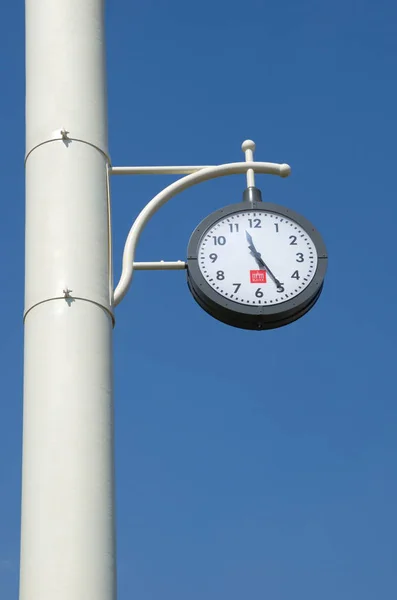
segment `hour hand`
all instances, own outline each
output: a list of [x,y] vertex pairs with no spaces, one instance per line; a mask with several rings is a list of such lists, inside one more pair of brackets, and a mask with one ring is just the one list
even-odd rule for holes
[[256,251],[252,237],[248,232],[246,229],[245,234],[246,232],[246,238],[249,244],[250,250],[251,250],[257,253],[257,251]]
[[252,236],[248,233],[247,229],[245,232],[246,234],[246,238],[249,244],[253,245],[253,243]]
[[265,268],[265,264],[261,258],[261,254],[257,251],[253,242],[252,236],[246,231],[246,237],[249,244],[248,249],[249,247],[250,253],[255,259],[257,263],[260,268]]
[[246,238],[248,242],[249,245],[249,249],[252,255],[257,259],[261,257],[260,253],[256,250],[253,240],[251,235],[246,231]]

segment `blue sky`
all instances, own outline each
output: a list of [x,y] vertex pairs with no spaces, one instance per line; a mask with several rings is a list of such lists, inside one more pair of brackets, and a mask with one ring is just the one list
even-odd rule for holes
[[[107,7],[110,148],[113,164],[214,164],[242,160],[240,142],[249,137],[257,142],[256,159],[291,163],[293,176],[286,180],[265,176],[257,177],[265,200],[285,205],[307,216],[323,234],[331,260],[323,294],[315,308],[300,321],[279,330],[264,332],[237,331],[212,319],[197,306],[189,294],[184,273],[137,273],[128,296],[117,309],[115,334],[116,448],[119,600],[219,600],[263,600],[390,600],[397,596],[397,474],[395,344],[395,299],[397,288],[393,256],[396,236],[395,159],[397,84],[397,6],[390,0],[379,2],[336,0],[332,3],[286,0],[281,4],[252,0],[243,4],[234,0],[191,4],[177,0],[134,2],[122,0]],[[3,85],[0,101],[3,216],[0,223],[2,255],[2,395],[0,429],[0,598],[17,598],[18,583],[22,404],[24,183],[24,19],[22,3],[8,3],[2,8],[0,69]],[[199,185],[173,200],[155,216],[141,238],[138,260],[185,259],[189,236],[200,220],[221,206],[240,201],[245,182],[241,175]],[[135,216],[148,200],[173,180],[169,177],[113,178],[112,183],[115,274],[119,276],[123,243]]]

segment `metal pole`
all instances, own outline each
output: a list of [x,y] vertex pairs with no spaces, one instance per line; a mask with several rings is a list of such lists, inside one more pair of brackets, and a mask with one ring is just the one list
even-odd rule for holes
[[112,331],[109,211],[107,189],[107,169],[108,163],[104,23],[104,0],[26,0],[26,256],[24,400],[20,600],[116,600],[114,501]]

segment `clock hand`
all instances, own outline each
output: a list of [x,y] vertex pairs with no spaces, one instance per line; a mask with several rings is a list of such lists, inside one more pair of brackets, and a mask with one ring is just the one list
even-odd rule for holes
[[259,266],[264,266],[264,262],[261,258],[261,254],[256,250],[253,240],[250,234],[246,231],[246,237],[249,244],[250,254],[254,257],[257,262]]
[[249,231],[245,230],[246,236],[246,238],[250,246],[255,251],[253,252],[257,252],[255,248],[254,243],[252,237],[248,232]]
[[256,252],[254,253],[251,251],[250,253],[254,256],[257,261],[258,265],[268,273],[271,279],[272,279],[276,286],[278,288],[282,287],[282,284],[275,276],[263,260],[260,254]]
[[256,249],[251,235],[246,231],[246,236],[249,246],[250,253],[255,259],[258,265],[267,272],[275,284],[277,288],[282,287],[282,284],[274,275],[263,260],[260,253]]

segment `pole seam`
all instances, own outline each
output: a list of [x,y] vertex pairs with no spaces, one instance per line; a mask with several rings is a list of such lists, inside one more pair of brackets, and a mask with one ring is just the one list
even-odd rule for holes
[[99,147],[92,143],[82,139],[70,137],[64,138],[60,137],[46,140],[34,146],[26,155],[24,161],[24,165],[26,166],[27,161],[29,157],[35,150],[44,145],[54,142],[61,142],[65,144],[72,142],[78,142],[90,146],[96,150],[104,156],[107,161],[108,165],[111,166],[111,162],[110,157],[106,152]]
[[80,300],[89,303],[93,304],[104,310],[110,316],[112,321],[113,327],[115,326],[115,317],[112,311],[107,307],[95,301],[90,299],[77,296],[67,296],[69,297],[62,296],[58,296],[60,297],[55,297],[42,300],[34,304],[25,311],[23,315],[23,323],[25,323],[28,314],[32,312],[34,308],[40,305],[57,300],[62,300],[66,302],[71,303],[76,300]]

